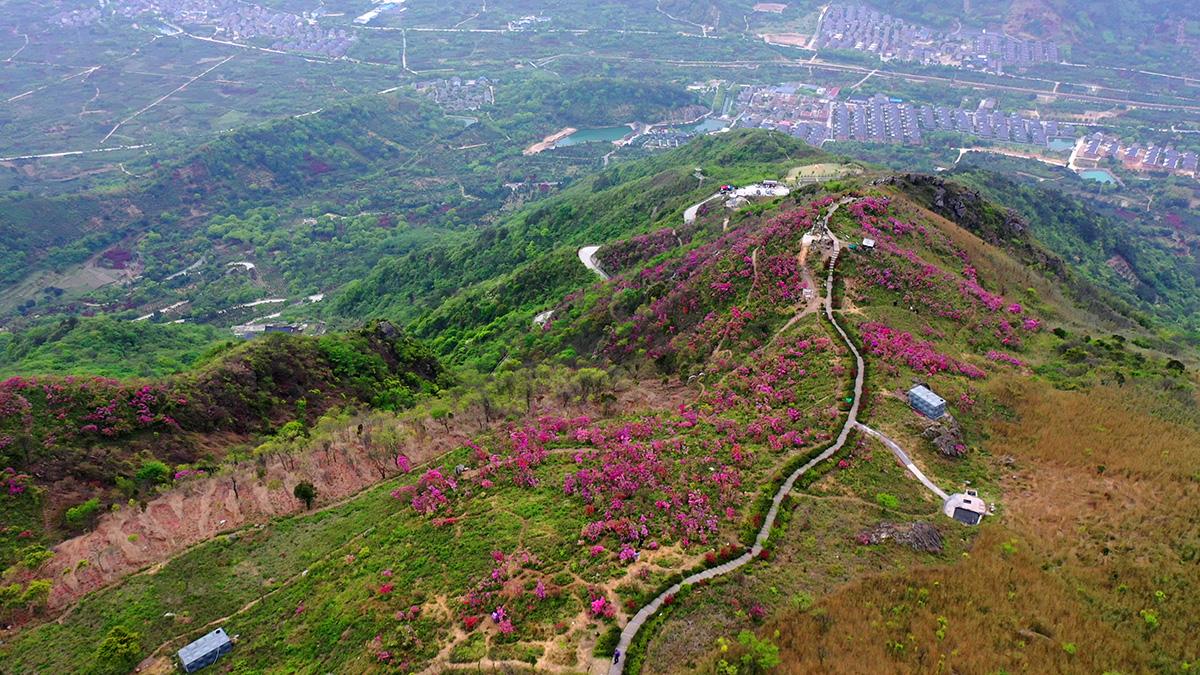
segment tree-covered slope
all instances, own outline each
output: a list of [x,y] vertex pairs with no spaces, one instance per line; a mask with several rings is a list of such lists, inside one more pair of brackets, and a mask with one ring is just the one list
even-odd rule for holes
[[[13,376],[0,383],[0,465],[20,476],[45,509],[44,518],[26,537],[6,523],[1,529],[6,561],[17,547],[47,540],[89,522],[96,509],[84,521],[62,520],[66,508],[95,498],[101,506],[134,498],[147,499],[181,467],[211,471],[234,449],[280,433],[288,440],[330,410],[351,407],[402,410],[450,382],[450,376],[426,346],[384,321],[354,331],[317,338],[275,334],[237,345],[228,341],[206,362],[179,375],[158,379],[117,379],[86,376]],[[142,478],[146,465],[163,468],[154,476]]]

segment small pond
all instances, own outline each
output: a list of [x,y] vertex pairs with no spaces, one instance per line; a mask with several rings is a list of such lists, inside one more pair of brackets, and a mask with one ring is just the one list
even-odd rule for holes
[[1075,139],[1063,138],[1053,138],[1048,143],[1048,148],[1053,151],[1069,151],[1074,147],[1076,142]]
[[1083,179],[1102,183],[1111,184],[1117,183],[1117,179],[1108,171],[1104,169],[1090,169],[1079,172],[1079,176]]

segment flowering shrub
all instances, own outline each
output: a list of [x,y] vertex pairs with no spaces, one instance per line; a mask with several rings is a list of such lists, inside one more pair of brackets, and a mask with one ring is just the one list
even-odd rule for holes
[[446,507],[449,503],[449,494],[456,490],[458,486],[456,479],[445,476],[437,469],[430,469],[423,475],[415,486],[405,486],[392,492],[392,496],[399,499],[409,498],[409,502],[413,509],[425,515],[429,515]]
[[[524,613],[532,610],[534,601],[524,594],[522,580],[538,574],[537,569],[542,565],[539,559],[528,551],[521,549],[509,554],[496,550],[492,555],[494,565],[486,576],[478,580],[462,599],[464,610],[464,625],[468,631],[478,625],[478,613],[488,614],[501,633],[508,634],[515,631]],[[540,600],[550,593],[540,576],[534,588],[534,596]]]
[[[800,302],[805,284],[803,272],[795,258],[800,237],[811,227],[814,217],[832,201],[826,197],[805,207],[776,215],[761,228],[738,228],[681,256],[643,269],[638,274],[606,284],[590,313],[598,322],[609,322],[614,314],[631,315],[621,330],[611,331],[602,351],[619,360],[644,350],[653,359],[677,364],[705,360],[718,345],[746,351],[762,346],[764,337],[759,327],[762,321],[781,307]],[[667,230],[645,238],[636,238],[608,248],[624,251],[637,247],[638,254],[624,254],[624,260],[646,261],[676,244]],[[624,297],[653,298],[633,311],[623,304]]]
[[[1028,315],[1025,307],[984,289],[967,253],[959,249],[940,231],[902,223],[891,212],[891,205],[884,199],[865,198],[848,207],[865,235],[876,239],[875,253],[859,258],[860,277],[871,285],[898,296],[896,302],[920,312],[956,322],[966,328],[972,345],[998,344],[1009,347],[1020,347],[1021,339],[1014,329],[1013,321],[1028,331],[1038,331],[1041,321]],[[937,255],[956,258],[963,263],[961,274],[956,274],[943,267],[929,262],[907,245],[915,240]]]
[[589,611],[594,618],[609,619],[614,618],[616,611],[616,606],[604,596],[593,591],[589,601]]
[[989,350],[986,355],[986,358],[991,361],[1009,364],[1019,368],[1025,365],[1022,361],[1008,354],[994,350]]
[[637,551],[628,544],[624,544],[619,554],[619,559],[622,563],[629,564],[637,561],[639,555]]
[[11,467],[7,467],[2,471],[0,471],[0,494],[6,495],[14,497],[24,494],[28,489],[31,477],[25,474],[19,473]]
[[636,236],[626,240],[606,245],[599,250],[599,266],[610,274],[614,274],[644,262],[691,240],[693,228],[684,228],[677,233],[671,228],[664,228],[652,233]]
[[862,324],[859,328],[865,351],[881,359],[894,370],[897,365],[905,365],[922,374],[931,375],[944,372],[961,374],[971,378],[981,378],[985,376],[984,372],[976,367],[955,360],[936,351],[931,343],[917,340],[909,333],[893,329],[881,323],[868,322]]
[[208,476],[208,473],[202,469],[184,469],[174,473],[173,480],[177,482],[190,479],[203,478]]
[[141,429],[177,426],[169,413],[178,407],[176,400],[170,397],[164,387],[156,385],[129,386],[108,378],[67,378],[43,380],[33,378],[13,377],[0,383],[0,449],[10,444],[14,434],[30,434],[45,447],[51,447],[59,442],[121,436]]

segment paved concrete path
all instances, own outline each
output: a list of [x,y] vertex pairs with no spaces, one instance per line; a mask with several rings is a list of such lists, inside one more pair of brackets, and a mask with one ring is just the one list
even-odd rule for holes
[[948,499],[948,495],[924,475],[900,446],[887,436],[860,422],[858,426],[862,431],[879,440],[890,449],[906,468],[912,474],[928,489],[941,499],[943,503]]
[[[776,519],[782,500],[793,488],[796,481],[810,469],[832,456],[843,447],[851,431],[858,425],[857,416],[859,410],[864,376],[864,365],[862,357],[833,316],[832,299],[835,266],[841,243],[829,232],[833,242],[833,252],[826,281],[825,314],[854,356],[857,365],[854,386],[853,400],[849,414],[835,442],[826,450],[793,472],[775,494],[762,526],[751,549],[737,558],[694,574],[673,585],[639,610],[629,621],[622,632],[616,648],[621,656],[619,661],[611,665],[608,675],[621,675],[629,647],[645,622],[660,609],[667,596],[677,594],[684,585],[690,585],[732,572],[748,563],[760,554]],[[829,215],[840,205],[836,204],[831,207]]]
[[578,250],[578,256],[582,263],[590,270],[594,272],[604,280],[608,280],[609,276],[599,267],[596,261],[596,254],[601,246],[585,246]]
[[696,220],[698,212],[701,206],[709,202],[722,197],[722,193],[717,193],[685,209],[683,216],[684,224],[691,224]]

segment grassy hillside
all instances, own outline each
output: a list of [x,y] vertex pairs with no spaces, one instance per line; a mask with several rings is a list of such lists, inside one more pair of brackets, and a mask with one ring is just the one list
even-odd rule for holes
[[1070,279],[1085,280],[1098,289],[1103,289],[1103,297],[1071,284],[1081,296],[1085,296],[1090,310],[1101,313],[1115,320],[1132,320],[1148,326],[1155,317],[1159,328],[1168,335],[1175,334],[1195,343],[1200,326],[1197,322],[1197,285],[1200,281],[1200,269],[1190,257],[1154,244],[1147,227],[1133,228],[1099,212],[1081,199],[1036,186],[1021,185],[994,173],[979,171],[959,171],[952,174],[953,179],[981,190],[991,203],[1003,205],[1004,209],[978,221],[992,220],[984,237],[996,244],[1027,229],[1044,247],[1054,251],[1069,265],[1060,276],[1070,284]]
[[534,313],[590,278],[575,256],[577,248],[652,229],[655,223],[678,223],[683,208],[712,194],[724,182],[744,183],[781,175],[798,163],[810,163],[824,156],[800,142],[782,135],[738,130],[718,137],[705,137],[678,149],[652,158],[609,168],[534,206],[525,209],[470,240],[383,261],[363,280],[351,283],[334,299],[333,312],[346,316],[381,316],[415,320],[413,331],[453,358],[477,361],[482,368],[493,368],[506,350],[506,338],[517,336]]
[[[18,379],[7,382],[5,430],[25,434],[5,456],[15,464],[5,526],[10,580],[0,587],[6,617],[23,625],[0,649],[0,658],[21,672],[126,671],[139,661],[164,669],[178,646],[219,624],[241,638],[222,666],[235,670],[408,671],[454,664],[576,672],[609,662],[620,628],[637,609],[686,573],[738,557],[750,544],[783,477],[828,447],[847,419],[856,365],[822,309],[831,245],[805,237],[825,223],[841,243],[830,302],[866,365],[859,419],[899,443],[933,482],[950,493],[968,484],[998,508],[977,530],[944,518],[940,502],[865,431],[797,481],[759,558],[731,574],[680,591],[646,628],[625,658],[643,672],[718,670],[720,660],[761,668],[776,649],[807,669],[850,663],[866,652],[882,670],[991,669],[1139,671],[1190,662],[1192,533],[1177,515],[1157,515],[1171,499],[1187,504],[1197,387],[1184,362],[1157,351],[1137,323],[1113,323],[1120,310],[1040,242],[1037,230],[967,186],[911,176],[866,175],[728,208],[714,201],[686,225],[681,212],[722,183],[783,176],[795,165],[821,158],[779,134],[727,133],[641,162],[617,165],[477,232],[398,261],[385,261],[328,305],[336,313],[404,319],[429,349],[386,323],[317,339],[276,336],[239,345],[162,384]],[[90,565],[110,563],[104,546],[144,550],[112,523],[142,523],[205,494],[238,501],[238,489],[295,503],[286,490],[335,456],[363,453],[383,463],[376,487],[311,514],[282,518],[178,550],[151,574],[95,576],[115,583],[86,596],[58,622],[39,608],[51,598],[75,599]],[[128,487],[148,503],[146,517],[105,518],[103,547],[65,546],[50,557],[21,528],[67,504],[62,487],[101,480],[109,497]],[[911,412],[903,392],[919,380],[946,398],[952,418],[934,423]],[[156,488],[154,459],[206,473],[174,488]],[[214,460],[265,433],[252,472]],[[341,406],[406,409],[404,417],[319,416]],[[607,281],[583,267],[575,251],[596,243]],[[132,645],[118,655],[99,646],[108,635]],[[83,530],[96,513],[76,513],[65,521]],[[62,477],[51,489],[33,490],[51,474]]]
[[[578,124],[602,100],[609,115],[628,115],[618,122],[657,121],[695,100],[677,86],[588,81],[565,83],[519,77],[499,89],[506,102],[469,116],[450,115],[411,90],[358,98],[310,114],[237,129],[192,149],[168,145],[128,165],[126,183],[71,195],[6,194],[0,202],[0,324],[22,329],[39,319],[103,313],[129,319],[171,306],[171,320],[230,325],[256,316],[230,311],[241,304],[274,297],[302,298],[334,291],[386,259],[435,254],[443,243],[469,241],[468,231],[487,226],[500,215],[574,180],[582,169],[600,161],[597,147],[525,157],[521,152],[530,142],[567,124]],[[321,308],[297,309],[311,320]]]
[[[802,238],[824,217],[842,243],[833,298],[838,318],[868,363],[861,419],[900,442],[936,483],[952,491],[968,481],[1000,508],[976,531],[941,517],[936,499],[900,469],[885,448],[862,434],[797,485],[761,558],[736,573],[676,595],[627,657],[650,672],[691,671],[742,657],[738,633],[761,636],[757,652],[800,649],[826,639],[810,663],[847,663],[864,649],[829,622],[860,621],[885,670],[976,666],[1137,670],[1193,658],[1180,638],[1196,620],[1182,602],[1195,591],[1182,581],[1142,598],[1154,581],[1131,568],[1120,582],[1089,573],[1098,549],[1080,548],[1076,562],[1047,560],[1026,522],[1049,515],[1021,486],[1044,463],[1119,478],[1144,469],[1143,463],[1062,446],[1030,420],[1095,393],[1110,402],[1120,386],[1135,400],[1155,401],[1135,428],[1156,429],[1157,449],[1187,453],[1195,388],[1180,366],[1122,339],[1077,333],[1088,316],[1053,256],[1030,237],[992,229],[1000,223],[941,216],[912,184],[883,181],[833,184],[727,211],[717,203],[684,227],[682,207],[709,192],[691,173],[761,178],[798,159],[780,136],[747,133],[601,175],[512,218],[472,255],[461,249],[430,268],[462,273],[461,288],[412,324],[454,360],[489,364],[490,375],[418,409],[411,426],[449,437],[459,449],[419,467],[412,459],[425,442],[414,432],[395,452],[401,476],[333,508],[204,543],[171,560],[153,575],[138,575],[89,596],[63,621],[29,625],[0,650],[21,671],[76,670],[96,661],[101,638],[120,628],[134,634],[130,653],[104,666],[119,670],[145,657],[162,666],[181,643],[219,624],[241,639],[223,666],[238,670],[410,670],[459,664],[577,672],[610,660],[617,629],[634,611],[684,572],[738,556],[763,520],[764,501],[788,470],[824,449],[845,419],[854,361],[805,288],[822,292],[829,251]],[[415,280],[399,267],[364,280],[363,290],[337,300],[365,314],[396,314]],[[900,393],[918,379],[946,396],[957,425],[933,424],[911,413]],[[1151,620],[1126,615],[1134,600],[1095,613],[1103,589],[1123,582],[1153,616],[1163,637],[1130,648]],[[1184,572],[1167,549],[1103,546],[1120,570],[1145,558]],[[936,533],[938,545],[917,550],[871,533],[920,526]],[[582,243],[604,244],[598,257],[613,279],[601,282],[573,256]],[[1093,428],[1124,412],[1098,406],[1071,437],[1094,449]],[[1021,581],[994,601],[1001,623],[974,624],[979,596]],[[719,174],[715,155],[759,157],[763,161]],[[882,612],[878,621],[843,615],[844,597]],[[494,253],[504,263],[478,270],[467,265]],[[342,351],[316,343],[330,359],[358,364]],[[321,453],[319,440],[295,440],[296,451]],[[529,323],[542,308],[554,311],[542,328]],[[1193,478],[1155,462],[1182,484]],[[856,246],[864,236],[877,240],[874,251]]]

